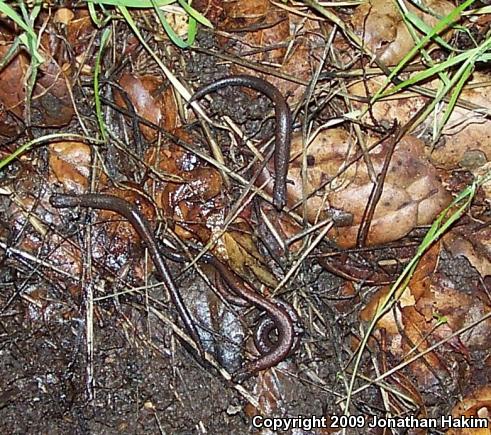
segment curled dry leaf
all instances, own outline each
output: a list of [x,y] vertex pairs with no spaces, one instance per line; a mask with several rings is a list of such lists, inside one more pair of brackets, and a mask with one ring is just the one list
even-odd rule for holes
[[70,141],[72,142],[57,142],[53,143],[48,146],[49,154],[49,161],[51,182],[61,183],[64,187],[64,190],[75,193],[81,193],[87,190],[88,186],[88,180],[90,173],[91,154],[89,146],[81,142]]
[[[475,171],[491,160],[491,120],[470,110],[456,106],[442,132],[442,139],[434,148],[426,150],[431,160],[436,166],[451,169],[460,167]],[[370,115],[366,115],[363,120],[369,123],[374,119],[377,123],[386,123],[396,120],[403,125],[422,108],[426,100],[426,97],[416,97],[407,93],[399,93],[398,98],[381,101],[374,104],[370,109]],[[476,72],[461,92],[460,99],[487,108],[491,99],[491,91],[489,75]],[[370,79],[365,81],[352,84],[349,89],[354,98],[353,106],[358,109],[365,109],[365,105],[355,100],[372,95],[383,85],[382,79]],[[434,116],[430,115],[420,128],[424,131],[431,132],[434,126]],[[431,89],[436,89],[437,85],[436,80],[424,85]],[[446,106],[439,108],[439,114],[437,119],[441,117]]]
[[455,418],[465,417],[467,418],[471,417],[488,419],[489,420],[487,428],[451,428],[445,433],[448,435],[490,435],[491,433],[489,426],[491,426],[491,386],[487,385],[476,389],[469,394],[452,409],[451,415]]
[[[292,206],[303,199],[303,189],[307,195],[314,195],[305,201],[308,219],[311,223],[334,216],[345,216],[337,223],[337,227],[328,234],[342,247],[351,247],[355,245],[360,223],[373,187],[365,162],[360,158],[340,174],[345,165],[360,156],[351,143],[348,133],[340,129],[332,129],[320,133],[308,146],[305,184],[302,183],[302,139],[300,134],[295,134],[292,143],[288,190],[288,204]],[[405,136],[396,146],[385,181],[382,195],[375,210],[367,241],[368,245],[380,244],[399,239],[417,226],[428,224],[450,202],[450,196],[443,187],[434,168],[424,156],[424,146],[420,140],[412,136]],[[376,174],[380,173],[390,142],[386,140],[369,153],[370,159]],[[375,138],[368,138],[368,145],[375,142]]]
[[[382,0],[370,0],[364,2],[356,8],[351,20],[354,31],[361,37],[371,53],[375,55],[386,65],[395,65],[415,46],[414,40],[408,30],[401,12],[396,3]],[[430,0],[425,2],[425,6],[431,13],[426,13],[409,2],[404,2],[410,13],[415,15],[431,28],[439,21],[439,17],[443,17],[449,14],[454,8],[453,4],[449,1],[443,0]],[[440,35],[447,39],[451,38],[452,32],[448,31]]]
[[[177,126],[177,108],[172,89],[170,86],[165,86],[161,79],[151,75],[138,76],[128,73],[124,73],[118,81],[133,106],[136,113],[143,118],[164,129],[169,131],[174,130]],[[141,131],[148,140],[152,141],[157,138],[158,132],[151,127],[140,124]],[[120,107],[127,108],[126,101],[118,91],[115,95],[115,101]]]

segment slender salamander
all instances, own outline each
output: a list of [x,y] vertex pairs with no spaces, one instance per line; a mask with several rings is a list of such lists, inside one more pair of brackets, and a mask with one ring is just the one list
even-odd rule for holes
[[127,219],[134,228],[146,246],[149,252],[153,262],[165,285],[182,321],[191,337],[195,342],[201,354],[204,354],[200,339],[192,318],[182,299],[181,295],[176,287],[166,264],[158,248],[158,246],[148,221],[139,211],[135,205],[121,198],[111,195],[95,193],[71,195],[56,194],[50,197],[50,201],[51,205],[57,208],[69,208],[82,207],[113,211]]
[[242,86],[251,88],[264,94],[274,102],[276,127],[275,132],[275,150],[274,155],[275,177],[273,192],[273,204],[280,211],[286,204],[286,189],[288,168],[290,155],[292,119],[291,112],[285,99],[278,89],[266,81],[257,77],[246,75],[236,75],[225,77],[201,88],[194,94],[190,100],[192,102],[201,98],[207,94],[227,86]]
[[[262,356],[248,363],[233,375],[236,380],[243,380],[258,372],[275,366],[287,357],[299,343],[299,337],[295,330],[295,324],[298,318],[295,309],[285,302],[273,301],[268,300],[248,286],[234,273],[215,257],[211,254],[207,253],[201,257],[203,261],[211,265],[220,275],[234,295],[226,295],[220,292],[230,303],[240,306],[244,306],[243,300],[268,313],[259,323],[255,333],[254,342],[259,345],[258,350]],[[183,263],[187,261],[186,257],[170,249],[164,250],[164,255],[174,261]],[[277,332],[277,339],[273,344],[269,338],[269,334],[274,328]]]

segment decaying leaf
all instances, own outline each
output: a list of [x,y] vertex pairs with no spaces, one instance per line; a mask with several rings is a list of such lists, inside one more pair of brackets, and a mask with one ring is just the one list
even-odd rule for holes
[[[232,39],[234,43],[233,51],[236,55],[251,62],[277,66],[284,73],[302,80],[307,83],[312,73],[318,66],[318,61],[326,42],[320,35],[326,30],[320,26],[319,22],[294,15],[270,1],[264,0],[256,0],[252,2],[231,1],[223,3],[225,19],[218,21],[218,28],[229,33],[229,37],[222,33],[222,38],[227,42]],[[285,95],[292,95],[292,104],[300,99],[305,88],[291,81],[282,79],[273,75],[264,75],[264,78],[277,87]],[[232,65],[232,72],[237,73],[251,73],[250,69],[237,65]]]
[[[352,17],[351,22],[355,31],[363,40],[372,54],[376,55],[385,65],[395,65],[415,46],[414,40],[409,31],[396,2],[389,2],[382,0],[368,0],[357,7]],[[449,1],[443,0],[430,0],[425,2],[425,6],[431,13],[426,13],[409,2],[404,2],[410,13],[415,15],[431,28],[439,21],[439,17],[443,17],[449,14],[454,8],[453,4]],[[452,32],[448,31],[442,35],[448,40],[451,36]],[[418,36],[421,37],[425,34],[417,32]]]
[[476,389],[470,393],[453,408],[451,415],[455,418],[460,419],[460,417],[471,418],[469,417],[488,419],[488,427],[484,428],[451,428],[445,433],[448,435],[491,435],[491,386],[486,385]]
[[[0,88],[0,134],[6,136],[13,136],[22,129],[22,124],[25,93],[22,77],[26,74],[29,63],[27,55],[23,53],[19,53],[11,61],[0,73],[0,78],[2,85]],[[3,59],[11,46],[13,39],[12,33],[3,27],[1,20],[0,22],[0,58]]]
[[[177,126],[177,109],[171,86],[165,86],[161,79],[152,75],[137,76],[129,73],[124,73],[119,80],[119,83],[134,107],[135,112],[143,118],[169,131],[174,130]],[[147,139],[151,141],[156,139],[158,132],[151,127],[139,124],[142,132]],[[115,100],[118,105],[122,107],[127,108],[126,102],[119,92],[115,96]]]
[[63,185],[66,191],[77,193],[82,193],[87,190],[90,171],[91,154],[89,145],[79,142],[56,142],[48,146],[49,152],[49,163],[51,171],[50,173],[53,177],[52,180]]
[[[56,127],[68,124],[72,118],[74,111],[69,91],[72,70],[70,64],[66,62],[63,44],[57,36],[53,24],[49,21],[42,35],[39,49],[45,61],[39,67],[38,76],[32,93],[31,108],[30,107],[32,125],[44,127]],[[18,129],[19,120],[25,120],[26,86],[29,70],[29,57],[22,51],[15,55],[11,62],[0,73],[0,79],[2,83],[0,90],[0,134],[10,136]],[[11,47],[15,34],[0,23],[0,59],[4,56]]]
[[[491,311],[488,299],[483,291],[479,292],[474,288],[460,288],[449,275],[437,270],[439,252],[441,244],[437,243],[422,258],[398,304],[378,322],[377,327],[386,330],[388,347],[392,355],[403,361],[408,356],[410,351],[422,352],[434,343],[445,340],[445,344],[410,364],[409,368],[421,387],[430,388],[442,376],[462,382],[470,375],[469,364],[470,354],[487,348],[491,345],[490,320],[479,323],[457,337],[451,336],[456,332],[480,320]],[[360,314],[361,319],[367,322],[371,320],[380,304],[384,301],[389,288],[379,290]]]
[[276,287],[277,281],[274,276],[264,264],[255,244],[251,237],[251,232],[226,231],[220,239],[217,246],[216,251],[220,258],[226,260],[228,264],[234,271],[248,282],[253,282],[254,278],[270,287]]
[[156,201],[173,224],[175,233],[183,239],[191,239],[206,244],[211,240],[216,240],[216,246],[212,249],[218,258],[227,263],[232,270],[248,281],[256,279],[272,288],[277,282],[262,261],[262,257],[259,253],[252,238],[252,231],[245,221],[238,219],[223,233],[223,225],[227,210],[222,195],[222,177],[216,169],[201,165],[196,159],[189,160],[190,156],[173,146],[168,149],[161,148],[159,155],[154,148],[146,156],[149,163],[160,172],[174,176],[177,182],[152,182],[153,188],[156,192]]
[[[302,183],[302,142],[301,135],[293,135],[288,190],[288,200],[290,207],[302,201],[304,188],[307,195],[314,195],[305,202],[308,219],[311,223],[330,217],[333,211],[341,211],[350,218],[345,224],[339,225],[328,235],[343,247],[351,247],[355,245],[359,226],[373,186],[365,162],[360,157],[349,136],[343,129],[332,129],[319,134],[307,147],[307,173],[305,184]],[[424,146],[420,140],[412,136],[405,136],[396,147],[389,168],[380,200],[377,205],[368,236],[367,245],[381,244],[401,238],[416,226],[428,224],[450,202],[450,197],[443,187],[434,168],[424,156]],[[370,159],[376,174],[380,173],[390,140],[385,140],[370,153]],[[355,162],[342,172],[343,168],[351,161]],[[375,138],[370,138],[367,145],[375,142]]]
[[183,180],[182,183],[167,183],[159,194],[161,205],[167,216],[171,217],[175,225],[176,234],[185,239],[196,239],[206,244],[210,238],[214,228],[218,226],[223,222],[224,214],[222,199],[218,194],[222,184],[221,177],[215,169],[203,167],[180,173]]
[[[97,31],[91,18],[88,10],[84,9],[78,9],[78,8],[73,11],[74,15],[72,19],[68,22],[65,30],[67,40],[72,50],[79,67],[82,67],[82,61],[84,61],[86,65],[90,66],[93,59],[92,57],[86,58],[89,53],[87,52],[91,39]],[[89,68],[87,72],[91,72],[91,68]],[[83,68],[81,72],[86,72]]]
[[72,98],[70,94],[72,77],[74,72],[67,56],[66,48],[63,41],[58,38],[55,28],[51,22],[47,30],[41,39],[41,44],[45,61],[40,67],[39,77],[36,83],[32,97],[32,123],[37,126],[48,127],[54,127],[67,125],[71,120],[75,112],[73,106]]
[[464,256],[479,273],[483,279],[487,276],[491,276],[491,227],[488,225],[475,229],[471,224],[462,228],[456,228],[449,232],[444,238],[444,242],[447,249],[451,252],[453,256]]

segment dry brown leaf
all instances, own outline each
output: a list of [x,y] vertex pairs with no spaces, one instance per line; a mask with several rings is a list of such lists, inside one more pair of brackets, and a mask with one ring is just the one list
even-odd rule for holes
[[[266,0],[256,0],[252,2],[223,2],[225,19],[218,23],[219,30],[225,30],[231,34],[230,39],[223,35],[224,43],[233,38],[234,44],[234,54],[251,62],[277,66],[284,73],[308,82],[312,73],[318,66],[318,60],[325,45],[325,39],[319,36],[325,32],[325,28],[321,28],[319,22],[296,16]],[[295,83],[264,73],[263,77],[278,88],[285,95],[291,95],[292,104],[298,101],[303,94],[305,88]],[[233,73],[251,73],[251,69],[234,64],[232,69]],[[293,44],[289,44],[292,39],[296,38]],[[297,29],[294,33],[292,29]]]
[[472,428],[450,429],[445,433],[448,435],[491,435],[491,386],[487,385],[478,388],[469,394],[454,407],[451,414],[453,418],[468,417],[485,418],[489,419],[487,428]]
[[84,143],[72,141],[74,142],[57,142],[49,145],[49,160],[51,180],[62,184],[67,192],[81,193],[87,190],[88,186],[88,180],[90,173],[91,156],[90,147]]
[[[383,0],[369,0],[357,7],[352,17],[351,22],[355,32],[361,37],[371,53],[376,55],[385,65],[393,65],[399,62],[415,45],[396,3]],[[417,16],[430,27],[434,27],[441,17],[448,15],[454,8],[453,4],[449,1],[443,0],[427,0],[425,5],[434,15],[423,12],[408,2],[404,2],[409,11]],[[451,37],[452,32],[448,31],[440,35],[447,39]]]
[[[26,74],[29,64],[29,60],[26,54],[22,52],[13,58],[13,59],[0,73],[0,80],[2,84],[0,87],[0,134],[6,136],[12,136],[21,131],[22,127],[20,120],[24,119],[23,118],[25,91],[22,78]],[[7,31],[2,25],[3,23],[0,19],[0,58],[3,58],[10,48],[13,37],[11,32]]]
[[[491,311],[488,299],[484,293],[481,298],[477,292],[456,286],[450,277],[435,272],[441,247],[438,242],[423,256],[398,304],[378,322],[377,327],[386,329],[389,352],[402,361],[411,349],[416,345],[418,352],[422,352],[435,342],[447,340],[444,345],[412,363],[409,367],[413,376],[422,387],[429,388],[437,382],[436,376],[449,376],[458,383],[470,375],[468,363],[470,353],[488,348],[491,344],[491,319],[483,322],[457,337],[451,337],[455,332],[479,320]],[[361,320],[368,322],[372,319],[378,307],[388,294],[388,288],[383,288],[376,293],[360,314]],[[445,318],[446,322],[442,324],[437,323],[440,318]]]
[[204,15],[215,25],[219,24],[220,17],[222,17],[224,12],[223,11],[223,0],[197,0],[193,2],[193,7]]
[[[443,187],[434,168],[424,156],[424,146],[420,140],[412,136],[405,136],[396,147],[389,168],[380,200],[375,210],[367,241],[368,245],[380,244],[399,239],[417,226],[428,224],[450,202],[450,196]],[[335,240],[341,247],[351,247],[355,245],[358,231],[368,199],[373,187],[364,161],[359,159],[325,188],[306,201],[307,216],[310,222],[324,219],[342,211],[344,216],[351,216],[348,220],[339,225],[329,233],[329,237]],[[313,193],[337,174],[344,165],[355,157],[355,150],[347,133],[340,129],[331,129],[320,133],[307,148],[306,184],[302,185],[302,134],[295,134],[292,143],[288,190],[288,202],[291,207],[302,199],[303,189],[309,194]],[[376,174],[380,172],[387,152],[388,139],[369,154]],[[368,138],[368,144],[375,142],[375,138]],[[268,189],[272,187],[270,182]]]
[[[78,8],[73,11],[75,16],[71,19],[66,28],[66,35],[67,41],[77,60],[80,61],[86,55],[91,38],[97,30],[91,18],[88,10],[80,8]],[[93,59],[85,59],[86,62],[90,60],[91,61]]]
[[[413,283],[416,287],[420,284],[420,279],[425,276],[424,273],[436,269],[438,247],[433,247],[422,259],[420,263],[422,271],[418,273],[419,264],[410,282],[401,296],[401,302],[381,318],[377,324],[377,328],[384,328],[388,347],[391,354],[402,361],[415,345],[419,352],[423,352],[430,344],[427,339],[428,334],[433,330],[432,317],[428,319],[414,308],[417,300],[421,298],[421,290],[416,290],[416,296],[411,293]],[[431,352],[424,357],[417,360],[408,367],[419,384],[428,388],[436,383],[435,372],[443,375],[447,374],[446,366],[435,352]],[[360,313],[360,319],[366,323],[370,322],[390,291],[390,287],[383,287],[373,295],[369,302]],[[424,291],[428,291],[423,283]]]
[[491,227],[487,226],[476,229],[471,226],[454,229],[444,236],[444,242],[447,249],[451,252],[453,256],[462,256],[466,258],[479,273],[483,279],[484,278],[491,275]]
[[[143,76],[137,76],[129,73],[124,73],[119,80],[119,83],[129,98],[137,114],[143,118],[164,129],[169,131],[174,130],[177,126],[177,109],[173,94],[172,88],[168,86],[164,89],[162,80],[154,76],[147,75]],[[157,138],[158,132],[153,128],[140,124],[141,131],[147,139],[151,141]],[[118,91],[115,95],[115,101],[121,107],[126,108],[126,102]]]
[[237,231],[227,231],[221,237],[215,250],[218,257],[226,261],[232,270],[248,282],[252,282],[256,279],[269,287],[275,287],[277,283],[276,279],[262,261],[262,257],[258,251],[249,231],[245,231],[241,232]]

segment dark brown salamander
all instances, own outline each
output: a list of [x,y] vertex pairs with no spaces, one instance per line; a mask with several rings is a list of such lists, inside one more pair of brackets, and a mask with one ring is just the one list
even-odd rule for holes
[[225,77],[201,88],[192,96],[190,102],[197,100],[209,93],[227,86],[242,86],[254,89],[264,94],[271,99],[275,107],[275,119],[276,123],[275,136],[275,150],[274,155],[275,177],[273,196],[273,204],[279,210],[283,209],[286,203],[286,188],[288,168],[290,155],[292,119],[291,113],[288,105],[285,99],[278,89],[266,81],[257,77],[246,75],[238,75]]
[[[268,316],[263,316],[258,322],[254,336],[254,343],[257,350],[263,355],[269,353],[276,345],[277,341],[272,342],[270,335],[277,328],[273,319]],[[303,331],[300,325],[300,322],[297,314],[294,308],[289,304],[281,300],[277,300],[276,303],[285,310],[285,311],[289,316],[294,326],[294,341],[290,350],[290,354],[295,352],[298,348],[300,344],[300,337]]]
[[119,214],[128,220],[137,232],[141,239],[145,244],[148,250],[156,268],[162,279],[176,308],[181,319],[190,335],[195,342],[202,355],[203,351],[200,339],[192,318],[182,299],[181,295],[176,287],[165,262],[161,255],[156,241],[146,218],[141,214],[136,206],[127,201],[112,195],[93,193],[88,194],[70,195],[52,195],[50,198],[51,205],[57,208],[65,208],[84,207],[112,211]]
[[236,380],[242,380],[258,372],[275,366],[285,359],[290,353],[296,339],[295,334],[293,321],[288,313],[282,306],[271,301],[265,298],[245,284],[232,272],[222,263],[212,255],[207,255],[202,258],[210,264],[218,271],[225,282],[234,293],[255,306],[267,312],[277,331],[278,337],[276,344],[265,353],[255,360],[248,363],[233,375]]
[[[262,346],[259,350],[262,356],[247,364],[233,375],[235,380],[242,380],[258,372],[275,366],[283,360],[291,353],[292,349],[297,347],[299,343],[299,337],[296,333],[295,326],[298,317],[294,309],[285,302],[280,303],[271,301],[265,298],[245,284],[238,276],[211,254],[207,253],[200,258],[216,269],[234,295],[227,296],[224,291],[220,291],[226,300],[235,305],[244,306],[243,300],[265,311],[267,315],[260,321],[255,333],[254,341]],[[173,260],[179,262],[188,261],[185,257],[169,249],[164,251],[164,255]],[[273,328],[277,330],[277,340],[273,344],[269,338],[269,334]]]

